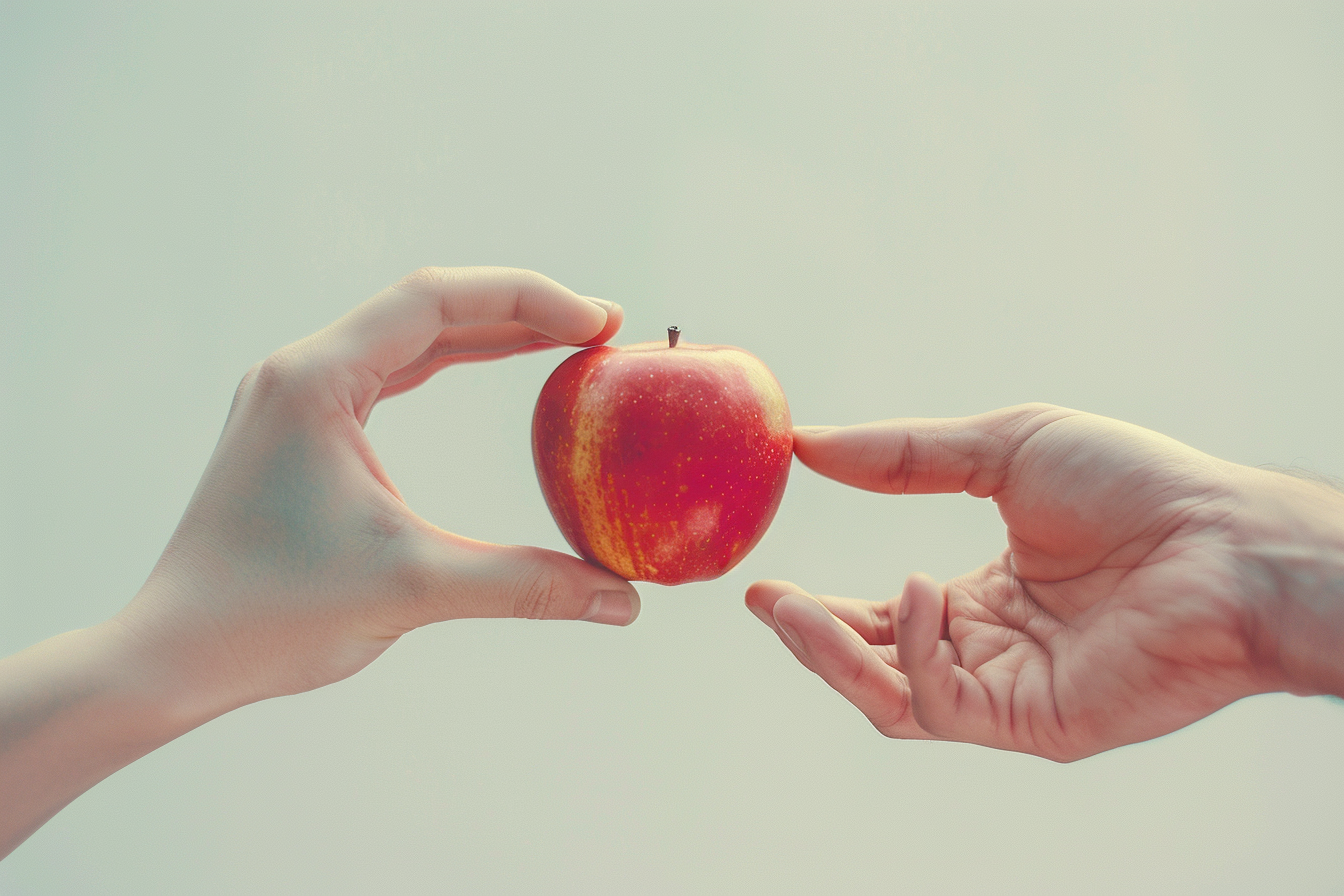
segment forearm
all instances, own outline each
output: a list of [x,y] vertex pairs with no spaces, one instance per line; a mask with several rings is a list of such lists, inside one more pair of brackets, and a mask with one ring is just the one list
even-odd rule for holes
[[9,853],[64,806],[105,777],[204,721],[175,711],[170,696],[172,682],[156,680],[140,660],[133,639],[114,621],[56,636],[0,661],[0,858]]
[[1259,625],[1273,672],[1280,677],[1277,688],[1299,694],[1331,694],[1344,697],[1344,494],[1330,486],[1277,473],[1254,470],[1247,507],[1253,533],[1241,546],[1252,585],[1260,594]]

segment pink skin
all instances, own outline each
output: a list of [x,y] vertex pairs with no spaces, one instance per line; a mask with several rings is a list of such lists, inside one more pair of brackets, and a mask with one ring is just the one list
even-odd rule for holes
[[0,854],[4,855],[71,799],[121,767],[209,719],[251,702],[319,687],[356,673],[413,628],[440,621],[472,617],[530,617],[626,625],[638,615],[639,599],[629,582],[570,555],[534,547],[490,544],[444,531],[412,512],[381,466],[362,428],[376,402],[415,386],[448,364],[496,358],[556,345],[581,345],[608,338],[621,326],[620,306],[580,296],[535,272],[491,268],[419,270],[305,340],[275,352],[245,375],[204,475],[164,553],[139,592],[114,618],[57,636],[0,661]]
[[[1337,585],[1344,573],[1344,496],[1322,486],[1218,460],[1152,432],[1110,419],[1034,404],[957,420],[895,420],[850,427],[795,430],[795,455],[820,474],[863,489],[899,494],[961,492],[993,499],[1008,527],[1008,548],[983,568],[940,585],[924,574],[910,577],[900,597],[880,602],[811,595],[791,582],[763,581],[750,586],[746,604],[802,662],[861,710],[881,732],[891,737],[959,740],[1066,761],[1168,733],[1247,695],[1263,692],[1341,693],[1344,680],[1337,661],[1344,600]],[[1283,572],[1285,553],[1296,559],[1290,574]]]
[[[184,625],[213,648],[195,648],[189,667],[207,658],[215,691],[220,670],[262,649],[289,660],[265,663],[265,674],[253,681],[251,660],[239,675],[243,701],[325,684],[363,667],[406,631],[429,622],[468,616],[542,615],[575,619],[589,615],[599,590],[634,596],[629,585],[564,555],[534,548],[491,545],[443,531],[411,512],[385,473],[362,429],[376,402],[404,391],[446,365],[590,340],[619,327],[619,307],[583,298],[535,273],[502,269],[424,269],[371,299],[319,333],[275,353],[246,376],[201,486],[144,590],[118,617],[147,638],[163,638],[165,652],[182,638]],[[537,580],[543,606],[532,607],[518,579]],[[197,592],[210,590],[216,613],[203,618]],[[305,615],[327,621],[322,627],[303,623]]]

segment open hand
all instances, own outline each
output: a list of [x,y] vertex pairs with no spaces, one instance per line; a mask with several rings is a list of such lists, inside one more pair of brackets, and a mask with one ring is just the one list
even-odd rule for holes
[[963,419],[889,421],[842,428],[798,429],[795,454],[824,476],[861,488],[897,494],[963,492],[993,499],[1008,527],[1008,550],[980,569],[940,586],[925,575],[912,576],[900,597],[881,603],[808,594],[787,581],[758,582],[747,593],[747,604],[807,666],[861,710],[881,732],[893,737],[952,739],[1068,760],[1173,731],[1243,696],[1283,686],[1268,670],[1274,634],[1254,589],[1242,548],[1250,539],[1247,507],[1260,476],[1277,476],[1218,460],[1153,432],[1114,420],[1045,405],[1030,405]]

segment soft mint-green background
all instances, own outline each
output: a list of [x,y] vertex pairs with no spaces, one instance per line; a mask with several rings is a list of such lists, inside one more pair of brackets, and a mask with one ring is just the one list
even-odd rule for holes
[[[1048,400],[1135,421],[1227,458],[1344,474],[1344,16],[1338,3],[748,4],[91,4],[12,2],[0,7],[0,259],[4,518],[0,652],[109,616],[141,584],[185,506],[245,368],[422,264],[527,266],[628,310],[622,341],[645,341],[675,322],[691,341],[744,345],[775,369],[801,423],[972,413],[1026,400]],[[1178,734],[1067,766],[970,746],[889,742],[796,662],[741,605],[754,578],[789,577],[815,590],[884,599],[915,569],[946,578],[987,561],[1003,544],[993,506],[963,496],[892,498],[844,490],[798,467],[772,531],[741,567],[719,581],[671,589],[643,585],[644,613],[633,629],[516,621],[456,622],[413,633],[362,674],[319,692],[249,707],[189,734],[85,794],[0,865],[0,894],[727,893],[1189,894],[1338,893],[1344,885],[1344,707],[1324,699],[1248,699]],[[451,370],[375,412],[370,437],[411,505],[436,524],[481,538],[564,548],[533,479],[527,434],[532,401],[559,353]]]

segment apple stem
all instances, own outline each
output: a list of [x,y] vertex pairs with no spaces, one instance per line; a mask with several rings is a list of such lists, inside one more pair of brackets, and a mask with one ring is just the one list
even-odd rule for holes
[[669,348],[675,348],[679,340],[680,332],[679,328],[675,326],[668,328],[668,332]]

